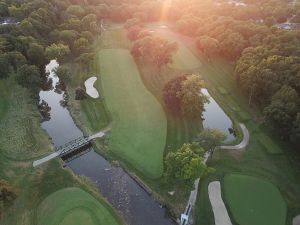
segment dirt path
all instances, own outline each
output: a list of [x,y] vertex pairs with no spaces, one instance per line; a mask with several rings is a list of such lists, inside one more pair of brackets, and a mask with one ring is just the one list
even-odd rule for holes
[[250,135],[248,130],[244,124],[241,123],[239,124],[241,129],[243,133],[243,139],[238,145],[230,146],[231,145],[227,146],[220,146],[220,149],[227,150],[245,150],[245,149],[248,144],[250,139]]
[[215,225],[232,225],[231,221],[221,195],[221,186],[219,181],[214,181],[209,184],[208,189],[209,198],[211,203],[214,215]]

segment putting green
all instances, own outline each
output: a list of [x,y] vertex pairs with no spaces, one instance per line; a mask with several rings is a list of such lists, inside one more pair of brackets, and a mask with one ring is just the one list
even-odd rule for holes
[[99,58],[103,95],[108,108],[112,116],[113,123],[110,138],[110,149],[144,174],[152,178],[156,178],[161,176],[163,171],[163,156],[166,138],[167,126],[166,117],[160,104],[154,97],[145,87],[141,79],[136,65],[129,51],[124,49],[106,49],[100,51]]
[[39,206],[37,210],[37,224],[40,225],[102,225],[119,225],[120,223],[116,221],[118,221],[105,205],[103,205],[107,203],[102,204],[89,194],[82,190],[78,188],[67,188],[58,191],[52,194],[45,199]]
[[223,189],[224,188],[225,199],[228,206],[236,222],[241,225],[286,225],[286,216],[287,208],[286,204],[281,195],[278,189],[272,184],[263,180],[254,177],[243,175],[233,174],[225,176]]

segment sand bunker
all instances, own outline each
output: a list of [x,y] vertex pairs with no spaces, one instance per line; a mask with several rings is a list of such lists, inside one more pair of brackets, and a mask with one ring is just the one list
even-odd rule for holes
[[90,97],[95,98],[99,98],[99,94],[97,90],[94,86],[94,84],[97,79],[97,77],[91,77],[85,81],[85,84],[86,92]]

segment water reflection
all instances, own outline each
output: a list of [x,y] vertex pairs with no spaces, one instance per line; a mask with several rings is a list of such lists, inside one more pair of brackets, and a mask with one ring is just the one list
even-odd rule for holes
[[235,140],[235,133],[233,129],[233,125],[231,120],[226,114],[223,110],[218,104],[210,95],[207,89],[202,89],[202,93],[209,97],[209,103],[205,104],[205,110],[203,114],[203,118],[204,118],[203,124],[204,128],[213,128],[218,129],[222,131],[227,135],[226,142],[229,142]]
[[[114,207],[120,211],[129,225],[173,225],[175,224],[166,213],[166,210],[159,205],[138,183],[121,168],[112,165],[101,156],[93,151],[92,147],[89,152],[65,164],[72,169],[75,173],[89,177],[96,183],[102,194]],[[48,90],[44,90],[40,91],[40,96],[41,102],[45,101],[51,109],[49,113],[51,119],[42,123],[42,127],[46,130],[51,137],[55,145],[58,146],[68,142],[83,135],[79,128],[75,124],[66,107],[63,107],[61,102],[64,101],[67,95],[63,89],[57,90],[59,82],[59,78],[55,75],[54,70],[58,67],[58,63],[53,60],[46,66],[46,70],[49,74],[48,79],[52,79],[52,88]]]

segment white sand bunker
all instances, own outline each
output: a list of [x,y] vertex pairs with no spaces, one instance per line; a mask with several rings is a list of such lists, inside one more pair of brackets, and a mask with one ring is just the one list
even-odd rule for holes
[[211,203],[214,215],[215,223],[215,225],[232,225],[231,221],[221,195],[221,189],[220,182],[218,181],[213,181],[215,182],[211,182],[208,187],[209,198]]
[[95,98],[99,98],[99,94],[97,90],[94,86],[94,84],[97,79],[97,77],[91,77],[85,81],[85,84],[86,92],[90,97]]

